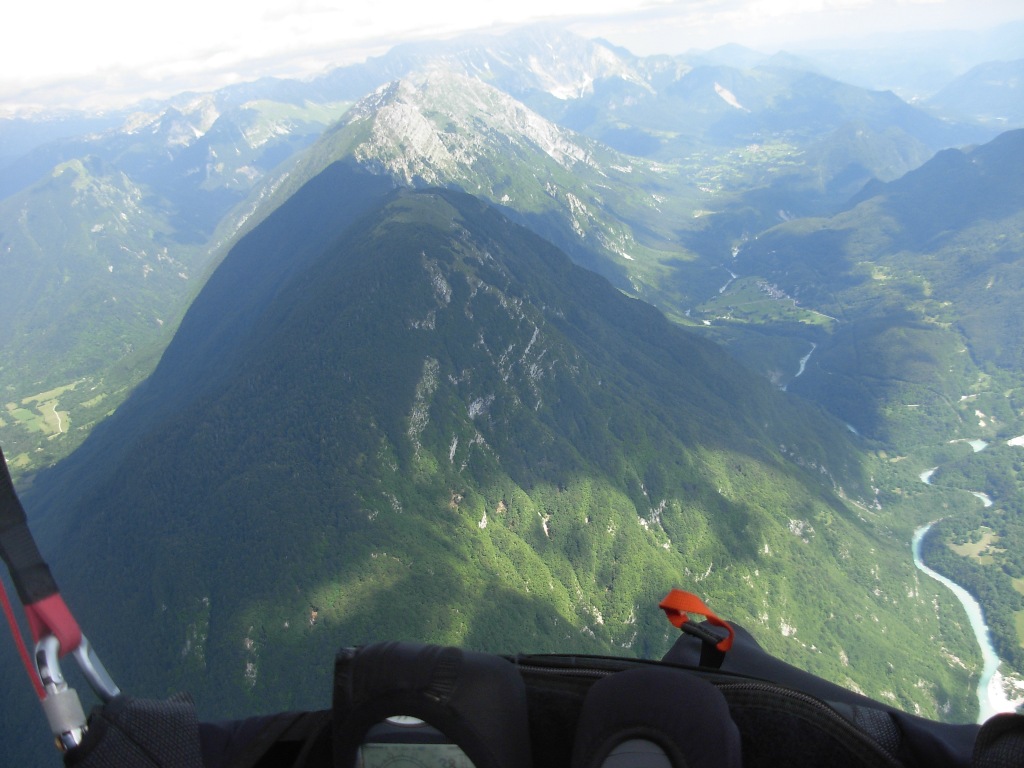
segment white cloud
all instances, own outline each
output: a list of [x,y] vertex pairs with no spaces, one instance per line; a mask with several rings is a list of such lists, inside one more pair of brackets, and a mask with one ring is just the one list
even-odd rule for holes
[[265,74],[295,76],[362,59],[402,40],[445,36],[472,29],[550,19],[570,20],[580,34],[605,37],[642,54],[657,52],[677,53],[696,47],[709,47],[732,41],[755,46],[782,44],[812,34],[845,34],[863,28],[912,23],[976,26],[1024,16],[1020,0],[651,0],[517,0],[505,4],[470,1],[422,3],[409,0],[376,0],[358,5],[340,0],[187,0],[143,2],[136,0],[57,0],[53,2],[10,2],[0,13],[0,113],[18,104],[122,101],[148,95],[165,96],[180,90],[209,88]]
[[378,0],[358,5],[340,0],[177,0],[173,3],[132,0],[60,0],[48,3],[10,3],[0,14],[0,105],[37,96],[64,94],[76,79],[84,88],[109,92],[145,81],[158,90],[176,89],[191,79],[195,88],[202,72],[210,77],[212,87],[251,73],[258,75],[280,71],[282,58],[294,56],[298,59],[284,74],[348,62],[385,49],[403,39],[445,36],[475,28],[586,13],[607,14],[636,10],[651,4],[642,0],[527,0],[498,4],[467,1],[426,3],[409,0]]
[[1017,0],[693,0],[666,4],[619,19],[613,30],[599,20],[578,23],[574,28],[582,34],[604,35],[637,53],[681,53],[691,49],[706,49],[733,42],[770,52],[811,40],[832,40],[848,44],[882,34],[907,30],[966,30],[987,28],[1007,21],[1024,19],[1024,4]]

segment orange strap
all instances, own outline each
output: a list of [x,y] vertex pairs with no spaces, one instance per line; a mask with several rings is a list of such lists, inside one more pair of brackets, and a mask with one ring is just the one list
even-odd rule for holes
[[665,612],[667,618],[675,627],[680,628],[689,620],[688,614],[696,614],[704,617],[713,625],[727,629],[728,635],[714,646],[723,653],[731,649],[734,638],[734,630],[729,623],[721,619],[705,605],[702,599],[695,594],[677,589],[672,589],[668,595],[659,603],[659,607]]

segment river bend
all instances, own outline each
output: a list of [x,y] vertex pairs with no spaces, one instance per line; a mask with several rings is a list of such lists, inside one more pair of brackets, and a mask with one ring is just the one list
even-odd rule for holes
[[979,715],[978,722],[982,723],[998,712],[993,705],[989,690],[1000,664],[1000,660],[992,644],[989,630],[984,621],[982,610],[977,600],[963,587],[925,565],[921,557],[921,546],[923,539],[934,523],[930,523],[915,530],[912,542],[913,561],[916,567],[924,573],[949,588],[962,604],[968,616],[970,624],[982,652],[983,668],[977,689],[977,696],[979,704]]

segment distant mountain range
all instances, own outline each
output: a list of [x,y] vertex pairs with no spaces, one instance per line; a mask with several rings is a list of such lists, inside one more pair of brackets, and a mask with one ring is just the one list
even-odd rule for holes
[[0,283],[0,322],[4,343],[0,359],[0,399],[10,404],[0,412],[0,433],[16,468],[48,463],[74,447],[151,369],[206,274],[219,245],[234,233],[220,230],[221,221],[260,187],[272,170],[314,139],[342,109],[337,104],[300,107],[268,102],[238,104],[226,96],[187,97],[155,114],[136,114],[114,131],[55,142],[38,148],[7,168],[2,176],[8,196],[0,201],[0,251],[3,255],[4,280]]
[[912,36],[905,33],[881,34],[857,41],[849,40],[835,40],[825,45],[800,47],[796,52],[806,68],[813,68],[820,73],[847,83],[874,90],[891,90],[910,103],[918,103],[929,98],[972,68],[989,62],[1012,61],[1024,57],[1024,21],[1015,21],[991,29],[917,31]]
[[1007,62],[997,61],[980,64],[950,83],[926,101],[926,105],[940,113],[975,122],[999,127],[1005,129],[1020,127],[1024,122],[1024,58]]
[[947,150],[895,182],[871,184],[852,200],[849,208],[829,219],[810,219],[784,223],[762,234],[739,252],[734,267],[737,273],[758,275],[801,304],[837,319],[832,333],[813,336],[820,345],[805,375],[792,383],[793,390],[811,395],[863,432],[907,448],[930,433],[934,441],[945,435],[1000,434],[994,422],[981,431],[966,411],[979,407],[977,402],[963,403],[961,395],[987,390],[995,402],[981,410],[1006,411],[1005,388],[980,382],[990,376],[1017,387],[1024,365],[1018,331],[1024,324],[1019,297],[1022,281],[1021,239],[1024,235],[1024,187],[1013,170],[1024,165],[1024,131],[1012,131],[972,151]]
[[[390,168],[395,183],[436,183],[487,196],[585,264],[679,319],[709,296],[722,272],[719,260],[693,259],[693,251],[730,250],[736,237],[776,224],[780,208],[789,216],[829,213],[870,179],[892,180],[926,160],[936,149],[986,138],[988,129],[942,122],[888,94],[866,92],[796,68],[792,60],[730,49],[688,57],[637,57],[619,48],[543,27],[501,37],[481,36],[398,47],[387,55],[306,82],[267,80],[234,86],[208,95],[189,94],[126,116],[115,129],[107,119],[47,120],[39,136],[62,136],[77,126],[93,132],[43,143],[5,165],[0,183],[0,251],[10,255],[0,293],[0,332],[11,341],[0,355],[0,389],[8,406],[0,414],[0,433],[19,473],[64,456],[151,369],[192,295],[252,212],[283,183],[299,153],[356,100],[362,117],[382,112],[371,137],[336,128],[345,140],[412,166]],[[434,143],[384,146],[415,117]],[[28,146],[24,122],[0,123],[0,135],[11,152]],[[700,217],[726,209],[730,225],[709,233]],[[509,170],[536,164],[548,168],[542,177]],[[514,158],[504,151],[508,142],[527,148]],[[402,82],[370,98],[367,94],[398,78]],[[444,162],[429,153],[439,148],[450,154]]]

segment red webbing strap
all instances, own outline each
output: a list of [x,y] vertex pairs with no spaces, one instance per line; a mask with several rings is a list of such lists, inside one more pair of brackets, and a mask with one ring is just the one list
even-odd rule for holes
[[61,657],[77,649],[81,642],[82,633],[61,595],[57,593],[30,605],[24,606],[33,638],[37,642],[43,637],[49,634],[53,635],[59,640]]
[[729,623],[721,619],[707,607],[701,598],[694,594],[677,589],[672,589],[668,595],[659,603],[659,607],[664,611],[669,621],[679,629],[690,620],[687,614],[695,614],[705,617],[712,625],[721,627],[726,629],[729,634],[714,646],[723,653],[731,649],[734,638],[734,630]]
[[46,694],[24,642],[21,632],[10,603],[3,581],[0,579],[0,601],[21,659],[38,698],[43,701]]

